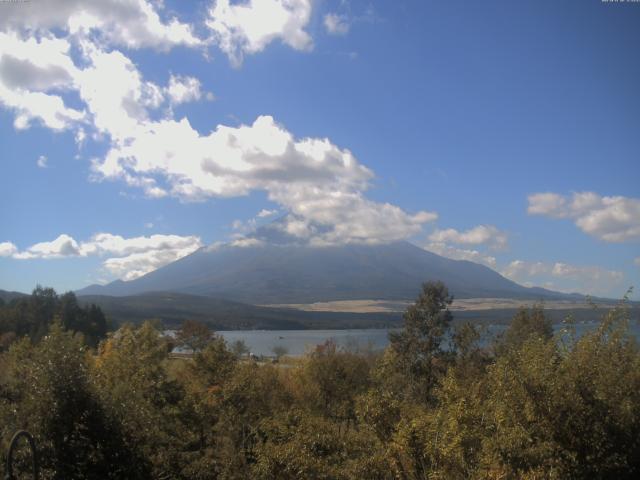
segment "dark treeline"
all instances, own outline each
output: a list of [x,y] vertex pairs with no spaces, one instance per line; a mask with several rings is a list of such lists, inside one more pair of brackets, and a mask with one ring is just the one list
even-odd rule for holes
[[261,364],[245,358],[202,328],[190,322],[178,338],[196,351],[192,358],[173,358],[170,344],[151,323],[120,328],[92,350],[60,317],[39,340],[17,339],[0,357],[0,425],[4,452],[11,432],[24,427],[36,435],[46,479],[481,479],[559,479],[638,478],[640,474],[640,354],[636,341],[628,332],[628,312],[624,303],[606,313],[597,329],[577,339],[569,324],[563,336],[555,336],[541,308],[519,310],[509,329],[488,348],[479,347],[480,334],[472,324],[451,328],[450,297],[444,285],[430,282],[404,316],[404,329],[390,338],[391,344],[383,353],[341,350],[329,341],[301,359],[282,364]]
[[0,299],[0,351],[5,349],[18,338],[27,337],[34,343],[38,342],[42,337],[46,335],[54,321],[58,321],[64,329],[82,334],[87,345],[95,347],[99,341],[105,338],[108,330],[107,320],[101,309],[95,305],[80,306],[75,294],[71,291],[59,296],[54,289],[37,286],[30,296],[21,296],[8,302]]

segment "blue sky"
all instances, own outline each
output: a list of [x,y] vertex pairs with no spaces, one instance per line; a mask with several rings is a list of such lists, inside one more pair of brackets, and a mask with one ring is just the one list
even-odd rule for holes
[[314,245],[405,240],[446,256],[482,262],[522,284],[619,297],[631,286],[640,284],[640,3],[599,1],[370,1],[270,0],[193,2],[129,0],[119,9],[105,1],[0,3],[0,289],[30,291],[38,282],[62,291],[119,278],[132,279],[213,242],[230,242],[242,249],[252,228],[283,216],[286,231]]

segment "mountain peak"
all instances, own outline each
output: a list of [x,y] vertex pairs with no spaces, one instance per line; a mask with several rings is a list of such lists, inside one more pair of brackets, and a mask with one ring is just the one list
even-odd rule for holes
[[226,244],[207,247],[132,281],[117,281],[102,287],[89,287],[78,292],[82,295],[95,294],[123,296],[156,291],[175,292],[209,296],[253,304],[276,304],[368,299],[387,300],[413,300],[419,292],[423,281],[442,280],[457,298],[559,298],[563,295],[539,289],[529,289],[508,280],[486,266],[467,261],[452,260],[427,251],[405,241],[382,244],[351,243],[344,245],[324,245],[320,247],[308,242],[290,242],[290,236],[280,236],[282,229],[270,227],[255,230],[254,235]]

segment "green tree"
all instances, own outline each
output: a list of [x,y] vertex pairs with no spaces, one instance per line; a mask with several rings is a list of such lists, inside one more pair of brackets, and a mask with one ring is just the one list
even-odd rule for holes
[[124,434],[131,449],[141,453],[145,463],[151,468],[150,478],[179,478],[181,454],[190,438],[183,424],[180,407],[185,395],[183,386],[177,380],[170,378],[167,368],[168,354],[166,339],[150,323],[146,322],[140,327],[123,326],[103,343],[93,363],[92,376],[95,388],[108,415],[122,425]]
[[25,340],[14,345],[6,357],[5,374],[0,390],[4,393],[2,397],[11,399],[12,406],[1,422],[10,432],[19,429],[27,429],[35,435],[44,478],[58,479],[113,478],[147,478],[148,474],[135,451],[129,448],[123,438],[120,424],[106,414],[92,388],[85,347],[79,337],[65,331],[59,323],[54,323],[49,333],[35,347]]
[[553,337],[553,328],[551,320],[545,314],[542,304],[537,304],[530,308],[521,307],[513,318],[509,326],[503,334],[497,339],[495,347],[496,354],[500,355],[511,349],[516,349],[523,345],[526,341],[533,337],[548,340]]
[[248,354],[249,354],[250,350],[248,346],[246,344],[242,339],[238,339],[231,344],[231,351],[239,358],[240,358]]
[[390,333],[390,347],[395,353],[396,366],[406,377],[410,391],[414,398],[427,403],[432,400],[432,391],[438,380],[446,370],[447,355],[441,346],[450,328],[452,317],[449,307],[453,300],[446,286],[441,282],[427,282],[422,286],[422,291],[414,304],[408,307],[403,317],[404,321],[404,328],[400,333]]
[[331,479],[350,480],[364,479],[377,480],[390,480],[396,478],[385,454],[384,448],[368,430],[345,430],[325,418],[312,416],[296,410],[263,421],[260,426],[259,437],[266,439],[258,446],[256,454],[257,458],[250,477],[261,480]]
[[[237,366],[237,356],[229,350],[223,338],[215,335],[203,350],[194,354],[193,358],[183,364],[178,376],[187,393],[181,405],[181,412],[190,434],[189,447],[183,456],[184,461],[183,472],[188,478],[220,478],[224,471],[228,471],[230,464],[237,465],[236,459],[240,454],[228,446],[233,442],[228,438],[233,433],[228,429],[219,427],[223,414],[224,385],[228,382]],[[226,448],[236,453],[226,455],[220,452]],[[227,421],[232,429],[238,427]]]
[[324,344],[320,345],[304,360],[296,378],[299,383],[297,390],[300,403],[316,414],[320,414],[337,422],[355,423],[356,417],[355,399],[360,394],[365,392],[370,386],[370,365],[366,357],[349,352],[339,351],[335,342],[328,339]]

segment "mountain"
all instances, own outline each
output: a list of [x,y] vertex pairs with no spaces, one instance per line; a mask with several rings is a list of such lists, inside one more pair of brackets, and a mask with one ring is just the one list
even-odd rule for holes
[[351,245],[320,247],[282,242],[269,244],[260,237],[254,241],[259,245],[247,246],[219,245],[203,248],[185,257],[132,281],[116,281],[103,286],[93,285],[79,291],[77,295],[98,295],[125,296],[151,292],[172,292],[214,297],[251,304],[286,304],[358,299],[409,300],[415,299],[423,282],[430,280],[442,280],[457,298],[494,298],[567,299],[568,295],[537,288],[527,288],[505,278],[486,266],[467,261],[449,259],[424,250],[408,242],[398,242],[382,245]]
[[28,295],[20,292],[10,291],[0,290],[0,299],[5,302],[8,303],[14,299],[28,296]]

